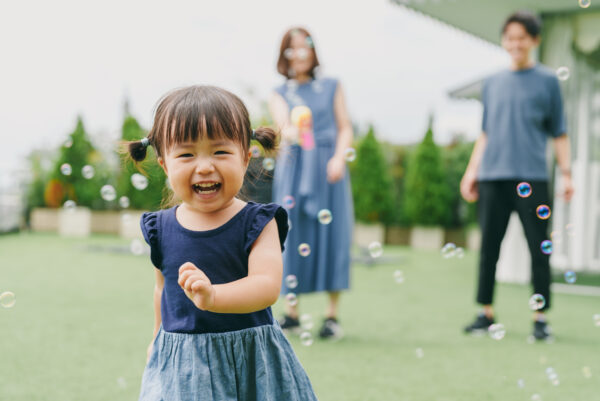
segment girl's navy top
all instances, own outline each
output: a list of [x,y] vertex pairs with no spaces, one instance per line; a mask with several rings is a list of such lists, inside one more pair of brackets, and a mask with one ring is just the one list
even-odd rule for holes
[[288,230],[288,220],[286,211],[277,204],[259,204],[249,201],[242,210],[220,227],[206,231],[193,231],[185,228],[177,221],[175,212],[178,207],[143,214],[140,222],[143,235],[151,250],[151,259],[154,266],[161,270],[165,280],[161,301],[162,328],[168,332],[191,333],[215,333],[239,330],[274,323],[270,307],[256,312],[245,314],[230,314],[209,312],[198,309],[186,296],[177,281],[180,266],[186,262],[191,262],[204,272],[213,284],[223,284],[248,276],[248,257],[253,244],[266,226],[274,217],[278,227],[280,243],[282,249]]

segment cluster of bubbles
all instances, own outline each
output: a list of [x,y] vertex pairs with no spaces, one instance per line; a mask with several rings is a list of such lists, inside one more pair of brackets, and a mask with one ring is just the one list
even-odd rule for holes
[[536,311],[541,310],[546,305],[546,301],[544,296],[536,293],[531,296],[529,300],[529,306],[531,310]]
[[16,298],[14,293],[10,291],[6,291],[1,293],[0,294],[0,306],[1,306],[6,309],[11,308],[15,305],[16,301]]
[[546,374],[548,379],[554,386],[558,386],[560,383],[558,375],[554,369],[553,367],[550,367],[546,368]]
[[453,258],[451,257],[456,257],[462,259],[464,256],[464,249],[461,247],[457,247],[455,243],[450,242],[445,244],[442,248],[440,252],[442,256],[446,259]]
[[495,323],[497,324],[493,324],[488,327],[488,333],[491,338],[498,341],[501,340],[505,337],[506,331],[504,325],[500,323]]

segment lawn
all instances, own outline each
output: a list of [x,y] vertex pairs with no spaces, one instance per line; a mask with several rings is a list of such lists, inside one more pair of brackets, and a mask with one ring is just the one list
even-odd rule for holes
[[[532,325],[528,307],[529,287],[514,285],[498,285],[496,294],[498,318],[507,330],[505,338],[499,341],[488,338],[462,335],[461,327],[474,317],[476,308],[473,302],[476,254],[467,253],[463,259],[444,259],[436,252],[419,252],[400,247],[385,247],[384,256],[398,261],[369,267],[357,264],[352,269],[352,290],[343,295],[339,320],[345,329],[345,337],[337,342],[314,341],[312,346],[303,346],[295,336],[291,341],[321,401],[415,400],[434,401],[529,400],[538,393],[541,400],[597,400],[600,393],[600,327],[594,327],[592,316],[600,312],[600,298],[556,294],[550,319],[555,335],[554,343],[527,344]],[[137,400],[147,344],[151,341],[153,320],[152,299],[153,269],[147,256],[136,256],[127,252],[128,243],[118,238],[105,236],[67,240],[51,234],[14,234],[0,237],[0,292],[11,291],[16,294],[16,305],[10,309],[0,308],[0,401]],[[314,316],[316,334],[325,304],[324,294],[317,294],[300,298],[301,310]],[[557,372],[560,384],[555,386],[547,379],[546,370],[549,366]],[[397,284],[393,276],[396,269],[403,270],[405,282]],[[273,307],[277,316],[281,314],[282,304],[281,300]]]

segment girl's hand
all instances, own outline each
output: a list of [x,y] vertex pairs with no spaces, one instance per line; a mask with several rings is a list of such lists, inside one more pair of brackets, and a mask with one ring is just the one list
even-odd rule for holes
[[198,308],[202,310],[209,310],[213,307],[215,299],[215,290],[207,276],[191,262],[185,262],[179,269],[179,274],[178,283],[184,291],[186,295],[194,304]]
[[345,171],[345,162],[343,158],[338,157],[334,156],[328,161],[327,166],[327,179],[329,183],[334,183],[342,179],[344,175]]

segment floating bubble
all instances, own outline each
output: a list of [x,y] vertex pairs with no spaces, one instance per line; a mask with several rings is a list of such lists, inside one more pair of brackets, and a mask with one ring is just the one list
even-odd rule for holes
[[[569,68],[565,66],[561,66],[556,70],[556,74],[559,80],[561,81],[565,81],[570,78],[570,73]],[[580,0],[580,5],[581,3],[584,0]]]
[[69,140],[65,141],[64,146],[64,147],[69,148],[72,146],[73,142],[70,138]]
[[530,196],[532,192],[532,189],[530,184],[526,182],[522,182],[517,185],[517,193],[519,197],[525,198]]
[[318,219],[321,224],[326,225],[330,224],[332,220],[332,214],[330,210],[326,209],[323,209],[318,212]]
[[402,270],[395,270],[393,274],[394,279],[396,283],[400,284],[404,283],[404,275]]
[[500,323],[496,323],[498,324],[493,324],[488,327],[488,333],[491,338],[495,340],[499,340],[503,339],[506,333],[506,331],[504,325]]
[[286,59],[291,60],[294,56],[294,50],[291,48],[286,48],[283,53],[283,54]]
[[314,323],[311,315],[305,313],[300,316],[299,319],[300,326],[305,330],[310,330],[314,327]]
[[298,302],[297,296],[295,293],[289,292],[291,293],[286,294],[286,300],[289,306],[296,306]]
[[549,218],[551,214],[551,212],[550,208],[546,205],[539,205],[536,209],[536,214],[539,219],[545,220]]
[[543,240],[541,244],[541,250],[544,254],[548,255],[552,253],[553,249],[553,246],[551,241],[549,240]]
[[143,254],[144,252],[144,244],[141,240],[137,239],[133,239],[130,244],[130,250],[133,254],[138,256]]
[[591,4],[591,0],[579,0],[579,6],[582,8],[588,8]]
[[117,380],[117,386],[122,389],[125,389],[127,387],[127,383],[125,379],[126,378],[120,377]]
[[582,373],[585,378],[588,379],[592,377],[591,367],[585,366],[582,369]]
[[548,377],[552,376],[550,375],[555,375],[556,373],[553,367],[550,366],[546,368],[545,372]]
[[530,298],[529,302],[529,306],[531,310],[538,310],[542,309],[545,305],[546,301],[543,295],[539,294],[533,294]]
[[130,201],[128,197],[126,196],[121,196],[119,199],[119,204],[121,208],[125,209],[129,207],[130,205]]
[[307,243],[303,243],[299,245],[298,250],[299,254],[304,257],[305,257],[309,256],[311,251],[310,247]]
[[70,211],[74,211],[76,208],[76,202],[72,200],[68,200],[64,202],[63,207],[65,210]]
[[344,157],[347,162],[353,162],[356,158],[356,152],[354,148],[347,148],[344,153]]
[[104,185],[101,189],[100,194],[101,192],[101,197],[106,201],[114,201],[116,198],[116,191],[113,186],[109,185]]
[[562,233],[559,231],[552,231],[550,235],[552,242],[557,244],[562,242]]
[[290,219],[288,219],[288,232],[291,231],[292,227],[292,223]]
[[300,340],[302,345],[305,346],[311,346],[313,343],[313,338],[311,333],[307,331],[305,331],[300,334]]
[[536,393],[531,396],[531,401],[541,401],[542,399],[540,395]]
[[144,190],[148,185],[148,179],[144,176],[143,175],[138,173],[134,173],[131,177],[131,182],[134,187],[138,190]]
[[127,224],[128,223],[132,220],[132,216],[128,213],[125,213],[121,215],[121,219],[123,223]]
[[575,227],[573,223],[568,223],[565,227],[565,229],[567,233],[567,235],[571,237],[575,236]]
[[297,287],[298,283],[297,277],[295,275],[291,275],[291,274],[285,277],[285,283],[288,288],[293,289]]
[[290,195],[287,195],[283,197],[283,199],[282,206],[287,209],[292,209],[295,205],[295,201],[294,197]]
[[517,382],[517,386],[520,388],[524,388],[525,386],[525,381],[522,379],[518,379]]
[[256,158],[260,157],[261,156],[261,152],[260,148],[256,145],[252,145],[250,148],[251,157]]
[[273,158],[264,158],[263,161],[262,165],[264,169],[268,171],[272,171],[273,170],[275,166],[275,162]]
[[464,258],[464,249],[461,247],[457,247],[455,251],[455,256],[460,259]]
[[417,348],[415,351],[416,356],[418,359],[422,359],[424,356],[424,350],[421,348]]
[[0,306],[1,306],[8,309],[8,308],[12,308],[14,306],[16,302],[16,298],[14,293],[9,291],[5,291],[0,294]]
[[72,168],[70,164],[66,163],[65,163],[61,165],[60,170],[62,174],[66,176],[70,176],[72,173]]
[[594,324],[596,327],[600,327],[600,314],[594,314],[593,317]]
[[82,169],[82,175],[85,179],[89,179],[93,178],[95,174],[95,170],[93,166],[89,165],[85,165]]
[[558,378],[554,379],[552,379],[551,382],[553,386],[557,386],[561,383],[560,382]]
[[376,258],[380,257],[383,253],[383,248],[380,242],[374,241],[375,242],[371,242],[368,246],[368,249],[369,253],[372,258]]
[[455,255],[456,251],[456,246],[455,244],[450,242],[451,243],[447,243],[442,247],[441,252],[442,256],[447,259],[452,257]]
[[576,282],[576,274],[575,272],[571,270],[567,270],[564,274],[565,283],[566,281],[568,284],[572,284]]

